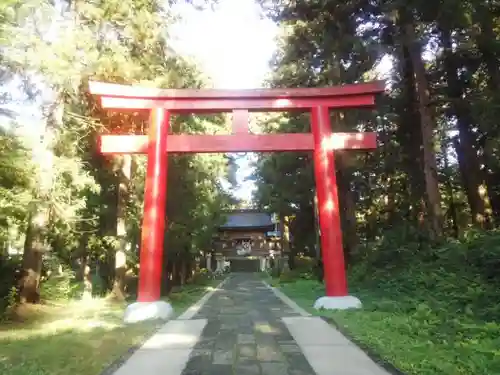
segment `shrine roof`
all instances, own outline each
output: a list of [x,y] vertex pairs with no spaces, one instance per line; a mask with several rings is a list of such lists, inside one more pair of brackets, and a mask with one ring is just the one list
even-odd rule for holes
[[219,227],[221,230],[228,229],[240,229],[263,228],[270,227],[274,225],[271,214],[266,212],[250,210],[242,210],[238,211],[228,212],[226,214],[227,216],[226,221],[223,225]]

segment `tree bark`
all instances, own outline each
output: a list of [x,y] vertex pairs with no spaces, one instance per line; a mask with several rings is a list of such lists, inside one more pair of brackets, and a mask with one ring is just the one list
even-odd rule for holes
[[87,249],[89,237],[88,226],[83,224],[82,228],[83,232],[79,242],[79,250],[77,255],[78,257],[79,272],[77,276],[77,280],[82,283],[82,299],[88,299],[92,298],[93,291],[93,287],[91,278],[91,274],[90,259]]
[[350,186],[350,176],[348,175],[346,158],[350,156],[344,155],[346,154],[337,153],[337,171],[338,191],[340,207],[339,213],[341,217],[342,233],[346,263],[349,263],[352,254],[355,250],[358,244],[357,225],[355,206],[352,192]]
[[402,147],[404,168],[408,177],[408,183],[403,183],[408,191],[409,203],[408,210],[406,214],[406,219],[422,227],[426,227],[426,223],[423,219],[425,212],[425,205],[424,201],[425,191],[425,180],[423,172],[422,147],[422,134],[419,130],[420,126],[420,115],[415,104],[418,100],[415,88],[416,84],[413,64],[411,60],[408,46],[402,45],[400,51],[399,66],[402,82],[402,95],[403,99],[397,107],[397,111],[400,121],[397,131],[397,137]]
[[422,136],[423,168],[424,174],[427,205],[427,211],[431,229],[430,234],[432,239],[438,239],[442,237],[443,223],[443,218],[437,168],[434,131],[435,125],[430,106],[430,92],[423,59],[421,54],[422,50],[421,46],[417,39],[413,20],[411,15],[404,10],[399,13],[400,29],[402,36],[402,42],[407,47],[414,70],[415,76],[416,89],[418,97],[418,109],[420,116],[420,128]]
[[171,282],[172,286],[178,286],[179,284],[179,276],[178,265],[178,261],[175,257],[174,259],[171,259],[172,269],[172,278]]
[[187,275],[186,270],[187,272],[186,266],[186,262],[184,258],[184,256],[182,256],[180,260],[180,285],[181,287],[185,285],[186,281],[186,277]]
[[115,254],[115,268],[113,285],[112,290],[112,295],[115,299],[122,300],[126,300],[125,283],[125,279],[127,271],[127,260],[126,256],[129,244],[127,236],[126,218],[127,210],[127,203],[129,196],[130,181],[132,176],[133,162],[131,155],[121,155],[118,171],[118,188],[117,201],[116,234],[118,242],[118,247]]
[[43,262],[43,253],[45,249],[44,238],[44,231],[46,224],[45,212],[35,212],[29,217],[25,240],[22,264],[22,276],[20,282],[20,303],[40,303],[40,285]]
[[500,96],[497,91],[500,86],[500,71],[498,63],[499,55],[498,45],[494,25],[493,10],[487,2],[477,4],[479,5],[476,7],[475,22],[480,25],[480,31],[476,36],[477,47],[481,54],[481,60],[485,66],[487,74],[486,82],[488,90],[488,95],[491,102],[489,107],[488,126],[484,139],[486,146],[484,149],[484,160],[486,167],[485,177],[487,184],[490,204],[492,208],[493,216],[498,224],[500,221],[500,176],[498,160],[498,155],[488,146],[489,140],[497,139],[500,133],[500,127],[498,124],[498,119],[500,115]]
[[480,32],[476,38],[477,45],[480,52],[482,61],[485,63],[488,74],[488,88],[495,93],[500,85],[500,72],[498,64],[498,51],[493,48],[497,44],[496,39],[496,34],[494,28],[494,20],[492,11],[486,2],[484,4],[480,4],[477,8],[476,22],[480,24]]
[[454,142],[454,144],[457,154],[462,179],[471,211],[472,220],[475,225],[484,228],[490,227],[491,223],[491,211],[484,177],[481,170],[480,161],[475,146],[474,136],[471,130],[474,123],[470,107],[467,101],[463,99],[464,90],[458,76],[458,70],[452,48],[452,43],[451,32],[449,28],[442,24],[441,33],[441,42],[444,49],[444,65],[446,74],[447,86],[447,92],[450,102],[452,110],[457,120],[457,125],[459,132],[459,141]]
[[38,201],[34,205],[29,217],[22,263],[23,265],[22,277],[20,283],[20,302],[36,303],[40,301],[40,287],[41,275],[43,264],[43,252],[47,251],[46,237],[46,233],[50,218],[50,195],[53,184],[53,175],[54,173],[53,162],[54,155],[52,151],[56,140],[56,129],[62,128],[62,119],[64,111],[64,106],[60,96],[44,109],[44,114],[46,118],[46,127],[40,134],[40,142],[35,150],[38,154],[39,170],[37,190],[36,196]]
[[86,256],[82,258],[81,267],[82,280],[83,288],[82,299],[91,299],[93,294],[93,287],[91,277],[91,269],[89,259],[89,258],[86,254]]
[[284,254],[288,254],[290,249],[290,236],[288,222],[288,217],[281,213],[280,217],[280,221],[281,243],[281,252],[280,257],[284,257]]

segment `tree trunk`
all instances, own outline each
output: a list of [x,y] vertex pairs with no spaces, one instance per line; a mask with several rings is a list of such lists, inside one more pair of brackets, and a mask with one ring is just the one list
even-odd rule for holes
[[89,264],[89,258],[90,257],[86,256],[82,258],[81,267],[81,271],[83,287],[82,299],[85,300],[92,299],[93,293],[93,287],[91,277],[91,268]]
[[[352,193],[350,184],[352,177],[348,169],[349,164],[352,160],[350,155],[342,152],[337,152],[335,156],[336,162],[337,191],[340,206],[338,210],[340,217],[342,235],[342,239],[346,261],[348,263],[358,243],[358,238],[356,230],[357,223],[356,216],[354,198]],[[347,124],[346,113],[337,111],[332,114],[333,125],[340,131],[349,131]]]
[[178,264],[178,260],[177,259],[173,259],[171,260],[172,268],[172,275],[171,282],[172,286],[178,286],[179,284],[178,280],[179,280]]
[[482,174],[479,157],[475,148],[475,143],[474,136],[471,130],[473,125],[473,119],[469,104],[463,98],[464,91],[458,76],[458,70],[455,62],[455,58],[452,49],[451,31],[446,27],[442,27],[441,34],[441,39],[445,57],[444,62],[447,84],[447,93],[451,103],[451,107],[457,120],[457,125],[459,132],[459,142],[454,142],[462,178],[471,212],[473,223],[480,227],[485,228],[491,226],[491,210],[484,178]]
[[420,116],[420,127],[422,136],[423,166],[425,181],[427,204],[427,211],[431,230],[430,234],[432,239],[438,239],[442,237],[443,222],[436,159],[434,129],[435,125],[430,106],[430,98],[429,87],[424,64],[421,54],[422,50],[416,36],[414,23],[411,15],[402,11],[400,14],[400,23],[403,43],[408,49],[414,70],[416,87],[418,98],[418,108]]
[[[481,55],[481,60],[485,65],[487,76],[487,80],[488,95],[490,102],[486,133],[484,138],[486,145],[491,140],[497,139],[500,133],[500,127],[498,121],[500,114],[500,95],[497,93],[500,86],[500,72],[498,63],[499,55],[498,44],[494,27],[494,13],[488,2],[478,3],[476,9],[475,22],[481,25],[480,32],[476,36],[476,42]],[[484,160],[486,167],[485,178],[487,183],[489,198],[495,220],[500,223],[500,176],[498,160],[498,154],[494,152],[492,147],[485,146],[484,149]]]
[[284,257],[284,254],[288,254],[290,249],[290,235],[288,221],[288,217],[283,214],[280,215],[281,248],[281,252],[280,257]]
[[187,277],[186,270],[186,262],[184,258],[184,256],[182,256],[180,260],[180,285],[181,287],[185,285],[186,281],[186,275]]
[[290,270],[294,270],[296,267],[296,260],[297,252],[295,246],[292,245],[290,248],[290,252],[288,258],[288,267]]
[[20,302],[36,303],[40,301],[40,283],[43,264],[43,254],[47,249],[45,233],[49,224],[50,216],[50,195],[53,184],[53,175],[54,173],[53,162],[54,155],[52,151],[56,140],[56,129],[62,128],[62,119],[64,111],[64,105],[59,95],[49,106],[44,108],[44,114],[46,118],[46,126],[40,134],[40,142],[34,150],[38,155],[39,171],[37,189],[37,197],[38,201],[33,207],[29,217],[22,263],[23,269],[20,284]]
[[356,229],[357,225],[355,206],[352,192],[350,186],[350,176],[348,175],[346,158],[350,157],[344,154],[338,153],[336,158],[338,167],[337,172],[338,188],[338,192],[340,207],[339,213],[341,221],[341,226],[345,257],[347,263],[350,261],[352,253],[354,252],[358,244],[358,238]]
[[82,299],[91,299],[93,292],[93,287],[91,277],[91,272],[90,261],[87,249],[89,237],[89,234],[87,224],[82,226],[83,233],[80,239],[78,256],[79,260],[79,272],[77,276],[77,280],[82,283]]
[[[449,176],[446,180],[446,185],[447,191],[449,198],[449,215],[452,229],[454,237],[458,238],[460,233],[459,232],[458,220],[457,209],[454,196],[454,191],[452,182]],[[444,151],[444,167],[447,172],[449,168],[449,164],[448,153]],[[444,145],[446,150],[447,146],[448,145]]]
[[111,294],[114,299],[122,301],[126,299],[125,285],[125,280],[127,271],[126,262],[126,253],[121,248],[125,247],[124,241],[120,241],[120,249],[117,250],[115,254],[115,264],[114,277],[112,289]]
[[498,51],[494,48],[497,44],[497,36],[494,29],[494,25],[493,10],[489,8],[487,2],[484,2],[484,4],[480,4],[477,8],[476,22],[477,22],[481,25],[480,32],[477,36],[476,40],[478,48],[481,53],[481,59],[485,63],[488,74],[488,86],[492,93],[496,93],[500,84],[500,72],[498,64]]
[[43,262],[43,252],[45,251],[44,236],[44,231],[46,224],[46,219],[45,212],[42,211],[33,213],[29,218],[25,241],[22,265],[22,276],[20,282],[20,303],[40,303],[40,284]]
[[112,294],[115,299],[121,300],[125,300],[126,296],[125,289],[125,279],[127,271],[127,263],[126,254],[128,250],[129,243],[127,237],[126,217],[127,209],[126,211],[129,194],[129,187],[132,174],[132,169],[133,161],[131,155],[121,155],[118,171],[118,187],[116,217],[116,234],[118,242],[118,248],[115,254],[115,268],[113,285],[112,290]]
[[404,215],[410,222],[415,223],[421,227],[427,227],[426,223],[423,219],[425,211],[425,204],[424,200],[425,192],[425,180],[423,172],[422,147],[422,134],[419,130],[420,126],[420,115],[415,105],[417,101],[415,86],[415,77],[413,64],[411,60],[409,50],[407,46],[403,45],[400,50],[399,68],[402,79],[402,92],[403,100],[397,108],[397,112],[400,118],[399,125],[397,129],[397,138],[401,144],[402,148],[404,168],[408,177],[408,183],[404,182],[410,202],[407,213]]

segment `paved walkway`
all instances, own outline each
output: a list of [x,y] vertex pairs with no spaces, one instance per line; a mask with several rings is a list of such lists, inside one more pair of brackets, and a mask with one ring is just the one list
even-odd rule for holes
[[232,274],[220,289],[214,292],[199,310],[193,309],[177,319],[167,323],[117,370],[114,375],[318,375],[389,375],[328,323],[317,317],[309,316],[288,300],[277,295],[253,274]]
[[216,292],[193,319],[207,319],[208,321],[201,338],[194,348],[188,363],[182,375],[316,375],[285,325],[281,318],[300,315],[282,302],[273,292],[252,274],[236,274],[230,278],[221,290]]

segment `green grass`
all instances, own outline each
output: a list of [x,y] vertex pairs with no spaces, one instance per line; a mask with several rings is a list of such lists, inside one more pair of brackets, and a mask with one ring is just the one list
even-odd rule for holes
[[[129,348],[140,344],[162,324],[158,322],[147,322],[131,325],[123,325],[123,312],[126,305],[122,303],[113,303],[104,299],[97,299],[90,301],[71,301],[62,303],[33,306],[29,306],[19,311],[26,321],[20,322],[8,322],[0,324],[0,375],[99,375],[102,370],[126,353]],[[178,292],[170,295],[170,300],[177,315],[181,313],[221,280],[214,280],[205,286],[188,285]]]
[[[440,273],[430,269],[415,268],[401,274],[374,278],[371,283],[360,284],[352,283],[351,292],[362,300],[363,308],[359,310],[341,311],[313,311],[312,306],[316,299],[324,294],[323,286],[314,280],[297,280],[284,283],[274,280],[273,284],[278,285],[281,290],[305,309],[315,314],[331,317],[337,324],[348,332],[358,341],[372,350],[380,357],[402,371],[410,375],[487,375],[500,374],[500,322],[487,318],[492,316],[492,310],[498,309],[499,299],[489,301],[486,297],[490,292],[492,298],[495,293],[486,286],[456,278],[452,273]],[[419,279],[413,272],[426,276]]]

